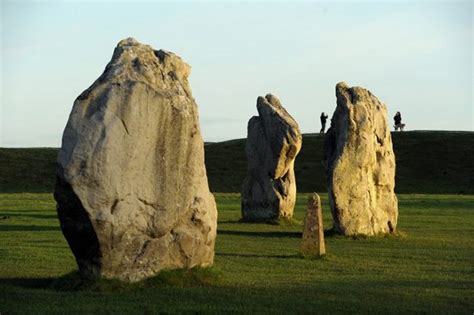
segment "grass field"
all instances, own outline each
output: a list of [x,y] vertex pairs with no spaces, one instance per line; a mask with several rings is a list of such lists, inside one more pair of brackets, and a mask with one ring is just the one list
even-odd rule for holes
[[[303,217],[307,194],[299,194],[296,210],[296,223],[288,225],[240,224],[240,202],[238,194],[216,194],[219,212],[219,218],[215,265],[211,270],[191,272],[187,284],[173,282],[173,273],[169,273],[169,281],[147,283],[137,286],[115,285],[108,283],[91,288],[75,289],[61,286],[66,276],[73,279],[77,268],[74,259],[60,230],[55,211],[55,204],[51,194],[25,193],[21,194],[0,194],[0,311],[1,315],[21,313],[41,314],[48,313],[134,314],[188,311],[198,312],[323,313],[359,312],[382,313],[455,313],[474,314],[474,195],[400,195],[400,237],[350,239],[338,236],[326,237],[327,255],[324,259],[304,259],[299,256],[298,248],[300,244]],[[322,194],[326,228],[331,226],[326,196]],[[177,274],[176,278],[188,276]]]
[[[474,182],[474,132],[406,132],[392,134],[397,163],[396,189],[399,194],[400,219],[398,236],[354,239],[327,234],[326,245],[328,253],[323,259],[304,259],[299,254],[303,218],[307,195],[301,192],[326,191],[324,173],[321,162],[323,136],[307,134],[295,165],[299,194],[293,223],[278,225],[240,223],[240,198],[238,192],[246,172],[245,139],[240,139],[206,145],[206,164],[211,190],[216,192],[219,214],[215,264],[211,269],[162,273],[151,280],[132,285],[104,280],[91,283],[80,280],[74,258],[60,230],[51,192],[54,188],[56,148],[0,149],[0,314],[86,313],[101,314],[145,314],[185,312],[334,313],[474,313]],[[321,193],[326,228],[330,229],[331,221],[326,193]]]

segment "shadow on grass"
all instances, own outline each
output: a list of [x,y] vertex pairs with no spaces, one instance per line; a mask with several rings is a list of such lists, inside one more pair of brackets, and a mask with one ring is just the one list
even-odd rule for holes
[[229,253],[216,253],[217,256],[230,257],[235,257],[254,258],[268,258],[287,259],[298,259],[303,258],[302,255],[267,255],[249,254]]
[[60,231],[60,227],[58,226],[50,226],[30,225],[0,225],[0,231],[5,232],[14,231],[32,231],[30,232],[39,231]]
[[282,218],[278,219],[274,219],[257,221],[249,221],[245,220],[242,218],[238,219],[232,220],[222,220],[218,221],[218,224],[240,224],[247,225],[251,224],[256,225],[267,225],[280,226],[295,227],[302,226],[302,222],[298,220],[293,218],[289,219]]
[[158,275],[146,279],[142,281],[130,283],[116,279],[96,278],[83,278],[78,271],[72,272],[56,278],[6,278],[0,279],[0,285],[4,285],[15,286],[33,289],[43,289],[57,291],[84,291],[107,292],[119,292],[149,288],[170,287],[176,287],[180,288],[189,287],[215,286],[222,273],[212,267],[210,268],[199,268],[161,271]]
[[[16,217],[20,217],[36,219],[56,219],[59,217],[55,214],[46,214],[42,215],[38,214],[26,214],[15,212],[3,212],[1,213],[0,214],[0,218],[2,217],[6,217],[9,219]],[[19,212],[21,211],[23,210],[19,210]]]
[[294,237],[301,238],[302,236],[302,232],[295,232],[273,231],[268,232],[250,231],[246,231],[224,230],[217,230],[217,234],[220,235],[244,236],[253,237],[280,237],[278,238],[287,237]]
[[[302,238],[302,232],[284,231],[247,231],[225,230],[219,230],[218,228],[217,233],[219,235],[245,236],[252,237],[275,237],[282,238],[286,237],[293,238]],[[328,229],[324,231],[325,238],[330,238],[335,237],[346,238],[339,234],[332,229]]]
[[0,285],[7,285],[28,288],[47,288],[54,280],[54,278],[2,278],[4,279],[0,279]]
[[240,219],[237,219],[235,220],[218,220],[218,224],[248,224]]

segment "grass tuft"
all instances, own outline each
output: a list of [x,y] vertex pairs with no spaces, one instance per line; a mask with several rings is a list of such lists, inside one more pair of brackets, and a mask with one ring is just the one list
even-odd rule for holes
[[391,233],[381,233],[374,235],[370,236],[363,234],[358,234],[347,236],[344,237],[355,240],[376,239],[385,239],[383,238],[392,239],[403,239],[407,237],[407,233],[399,230],[397,230]]
[[127,282],[116,279],[98,278],[83,278],[78,271],[74,271],[51,281],[46,288],[57,291],[82,291],[105,292],[122,292],[140,289],[156,288],[163,287],[176,287],[178,288],[211,286],[216,284],[219,278],[220,272],[214,267],[208,268],[199,268],[172,270],[164,270],[157,275],[138,282]]
[[221,272],[214,267],[207,268],[197,268],[187,269],[171,270],[167,270],[160,272],[157,276],[146,279],[143,283],[145,287],[173,286],[174,287],[195,287],[212,286],[216,284],[221,276]]
[[283,227],[302,227],[303,225],[303,221],[295,218],[288,218],[284,217],[286,218],[281,218],[276,221],[276,224]]
[[298,256],[303,259],[312,260],[327,260],[326,255],[327,254],[319,255],[313,255],[305,254],[301,252],[300,252]]
[[58,278],[52,281],[48,288],[53,290],[60,291],[85,291],[108,292],[120,292],[135,288],[135,283],[128,283],[118,280],[114,279],[98,278],[82,278],[78,271],[74,271]]

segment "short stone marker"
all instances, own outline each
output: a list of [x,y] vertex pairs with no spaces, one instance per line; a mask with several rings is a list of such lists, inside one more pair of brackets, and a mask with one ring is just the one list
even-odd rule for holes
[[323,222],[321,204],[319,195],[317,193],[313,193],[308,199],[307,209],[304,222],[303,240],[302,244],[301,251],[304,256],[323,256],[326,252],[325,247]]

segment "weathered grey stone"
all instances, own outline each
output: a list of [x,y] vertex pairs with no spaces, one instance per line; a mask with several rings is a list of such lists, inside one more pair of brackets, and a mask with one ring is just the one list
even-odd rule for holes
[[213,263],[217,213],[214,197],[209,190],[204,160],[204,149],[199,124],[197,105],[192,97],[187,78],[191,68],[177,56],[162,50],[157,51],[130,38],[120,42],[104,72],[93,84],[76,99],[64,132],[62,144],[58,157],[58,172],[55,193],[62,230],[76,258],[81,273],[85,276],[101,276],[129,281],[137,281],[155,274],[163,269],[186,268],[197,266],[208,266]]
[[326,254],[324,235],[324,228],[323,221],[321,204],[319,195],[317,193],[313,193],[308,199],[307,209],[304,222],[303,240],[302,242],[301,251],[304,256],[314,256],[318,257],[322,256]]
[[292,218],[296,197],[296,184],[294,172],[294,162],[302,144],[302,136],[297,123],[283,107],[275,96],[268,94],[264,97],[257,97],[257,108],[259,115],[251,118],[248,124],[248,133],[246,147],[248,166],[247,176],[242,186],[241,205],[243,220],[256,222],[261,221],[272,221],[282,218]]
[[395,160],[390,131],[388,127],[386,106],[382,103],[369,91],[360,87],[349,88],[346,83],[342,82],[336,85],[337,106],[331,121],[331,126],[325,137],[324,151],[330,205],[334,221],[334,230],[345,235],[370,235],[393,232],[396,228],[398,217],[398,201],[394,192],[395,180]]

